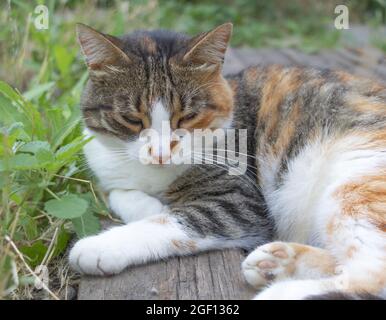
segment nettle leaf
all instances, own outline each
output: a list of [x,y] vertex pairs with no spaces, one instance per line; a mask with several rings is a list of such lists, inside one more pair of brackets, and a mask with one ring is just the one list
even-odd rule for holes
[[29,263],[29,265],[33,268],[40,264],[44,257],[46,253],[48,248],[44,244],[42,240],[39,240],[35,242],[30,246],[21,246],[20,250],[24,255],[28,257]]
[[24,128],[24,124],[21,122],[13,122],[9,127],[4,129],[5,134],[8,135],[10,145],[13,145],[16,140],[25,141],[30,141],[30,139],[29,135],[25,132]]
[[89,202],[76,195],[72,194],[64,195],[61,199],[54,199],[50,200],[45,203],[45,209],[47,213],[58,218],[65,219],[70,219],[77,218],[85,214],[89,206]]
[[49,164],[53,162],[55,158],[54,159],[54,155],[50,150],[40,149],[36,152],[36,158],[39,164],[40,165],[44,165]]
[[25,233],[27,239],[30,240],[36,239],[39,235],[39,232],[37,222],[31,216],[27,215],[24,215],[20,217],[19,222],[20,225],[23,229]]
[[61,127],[59,131],[55,133],[55,134],[52,140],[53,142],[53,149],[56,150],[71,133],[76,127],[80,122],[81,117],[80,116],[80,109],[75,109],[70,116]]
[[[41,136],[45,133],[45,126],[43,126],[41,114],[38,112],[37,107],[28,101],[9,85],[6,82],[0,81],[0,92],[3,96],[0,100],[0,110],[2,114],[4,114],[5,121],[18,122],[22,122],[25,128],[25,132],[29,138],[34,135]],[[2,98],[5,97],[6,99]]]
[[10,85],[3,81],[0,81],[0,92],[5,96],[12,101],[16,102],[17,104],[22,105],[24,104],[23,100],[17,91],[14,90]]
[[30,120],[23,111],[8,98],[4,96],[0,95],[0,115],[1,113],[0,123],[3,125],[11,126],[16,123],[23,123],[23,128],[18,128],[23,131],[24,135],[27,138],[24,140],[30,140],[30,134],[26,132],[30,126]]
[[35,154],[40,150],[50,150],[50,144],[46,141],[32,141],[34,142],[29,142],[20,147],[18,151],[23,152],[29,152]]
[[28,100],[32,100],[36,98],[38,98],[44,93],[50,90],[55,84],[55,82],[51,81],[53,82],[50,82],[42,84],[36,86],[32,89],[28,91],[23,93],[23,96]]
[[92,138],[92,137],[86,139],[82,136],[75,139],[70,143],[60,148],[56,153],[56,159],[60,161],[64,161],[69,159],[82,149],[84,145],[88,143]]
[[99,218],[95,216],[92,210],[88,210],[85,214],[78,218],[74,219],[72,219],[72,223],[75,231],[79,238],[82,238],[91,235],[96,234],[101,228]]
[[33,169],[39,167],[38,164],[37,160],[33,155],[21,153],[16,155],[10,159],[11,168],[17,170],[28,170]]

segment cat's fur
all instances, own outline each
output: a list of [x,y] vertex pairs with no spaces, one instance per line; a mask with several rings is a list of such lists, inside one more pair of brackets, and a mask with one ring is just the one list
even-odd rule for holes
[[[92,274],[108,274],[120,272],[127,266],[176,255],[184,255],[215,248],[260,246],[249,255],[242,266],[247,281],[257,288],[268,287],[255,297],[261,299],[297,299],[321,297],[347,297],[351,294],[386,294],[386,90],[383,86],[339,72],[275,66],[249,68],[225,81],[221,75],[221,65],[231,32],[231,24],[227,24],[193,38],[169,32],[138,32],[120,39],[104,35],[80,24],[77,34],[90,71],[90,79],[82,99],[82,108],[88,132],[98,136],[84,148],[90,164],[109,195],[111,209],[128,224],[79,241],[71,251],[70,262],[79,271]],[[243,176],[232,176],[217,166],[143,166],[135,159],[127,157],[138,151],[137,135],[145,127],[157,128],[160,120],[170,120],[170,128],[248,128],[249,169]],[[150,148],[148,156],[162,161],[171,157],[175,146],[171,144],[171,154],[162,149]],[[272,238],[270,218],[274,225],[277,242],[266,243]]]

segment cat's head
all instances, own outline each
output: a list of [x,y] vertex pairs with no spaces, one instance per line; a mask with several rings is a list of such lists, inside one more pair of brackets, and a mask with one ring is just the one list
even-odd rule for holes
[[[78,39],[89,70],[89,80],[84,91],[81,104],[85,125],[102,140],[114,141],[119,148],[127,147],[131,154],[138,152],[144,142],[139,141],[140,134],[146,129],[161,131],[162,124],[168,123],[171,131],[182,128],[191,131],[195,129],[215,129],[225,127],[231,122],[233,106],[233,94],[228,84],[221,74],[224,57],[232,31],[232,23],[226,23],[210,31],[191,38],[182,34],[162,30],[152,31],[138,31],[119,38],[104,34],[82,24],[77,25]],[[149,146],[148,157],[163,163],[168,160],[179,143],[162,136],[162,142],[167,142],[169,148],[165,148],[165,143]]]

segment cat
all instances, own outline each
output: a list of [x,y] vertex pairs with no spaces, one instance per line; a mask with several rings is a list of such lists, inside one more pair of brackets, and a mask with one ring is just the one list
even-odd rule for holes
[[[110,207],[126,224],[78,241],[72,249],[69,257],[72,267],[82,273],[101,275],[119,273],[128,266],[178,255],[186,255],[212,249],[239,247],[252,251],[242,264],[242,271],[247,282],[259,291],[254,299],[302,299],[386,295],[386,89],[373,81],[357,78],[343,72],[274,65],[250,67],[235,75],[224,78],[220,72],[232,32],[232,23],[227,23],[191,38],[183,34],[166,31],[140,31],[118,38],[101,33],[80,23],[77,28],[78,39],[89,70],[90,77],[82,97],[81,105],[87,134],[96,136],[84,149],[90,166],[109,195]],[[146,127],[159,130],[160,122],[169,121],[170,129],[223,128],[247,129],[248,170],[242,175],[230,175],[223,167],[214,165],[163,165],[172,156],[176,143],[170,142],[170,149],[150,145],[146,156],[160,165],[144,165],[138,161],[139,135]]]

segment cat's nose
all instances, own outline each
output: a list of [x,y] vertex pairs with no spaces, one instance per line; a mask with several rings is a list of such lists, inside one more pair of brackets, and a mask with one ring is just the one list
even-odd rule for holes
[[177,141],[170,141],[169,145],[167,148],[167,144],[161,144],[158,148],[153,146],[149,146],[149,153],[153,160],[153,164],[165,164],[170,163],[171,155],[178,148],[179,144]]
[[153,160],[153,164],[165,164],[169,162],[171,155],[170,156],[170,151],[162,150],[162,148],[158,148],[150,147],[150,149],[149,151],[151,156]]

